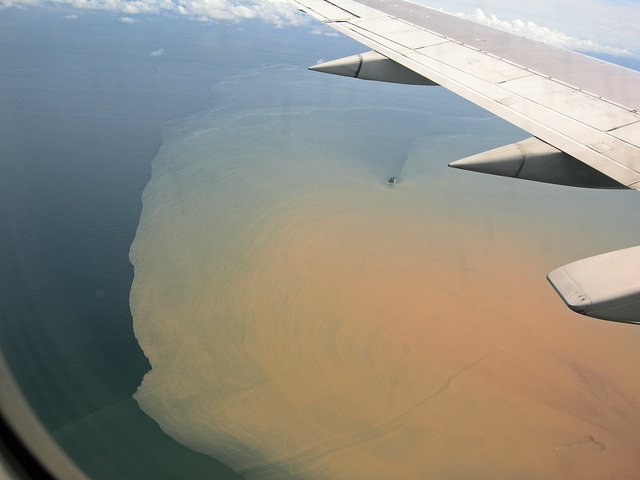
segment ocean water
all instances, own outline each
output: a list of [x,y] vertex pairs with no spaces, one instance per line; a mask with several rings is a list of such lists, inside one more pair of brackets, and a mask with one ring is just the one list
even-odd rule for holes
[[[73,458],[93,478],[208,478],[239,478],[217,461],[189,450],[165,435],[139,408],[131,396],[150,367],[133,334],[128,298],[134,271],[127,257],[140,217],[142,191],[150,177],[152,161],[162,142],[163,122],[206,108],[215,101],[210,88],[220,77],[261,59],[259,47],[255,57],[243,54],[251,32],[231,41],[225,36],[229,26],[202,25],[187,20],[145,17],[133,28],[107,13],[55,8],[0,11],[0,281],[0,343],[15,376],[41,421]],[[256,38],[274,29],[256,24]],[[166,53],[160,58],[149,55],[162,47]]]
[[[311,34],[312,27],[278,29],[258,22],[207,24],[181,19],[140,16],[134,25],[102,13],[56,9],[0,11],[0,82],[1,345],[16,377],[42,421],[67,452],[93,478],[577,478],[632,477],[638,470],[638,426],[637,327],[585,319],[569,312],[543,278],[550,269],[582,257],[638,244],[637,199],[627,192],[595,192],[487,177],[447,169],[447,162],[526,137],[524,133],[441,90],[361,82],[306,72],[307,64],[360,52],[362,47],[345,39]],[[400,183],[386,185],[392,174]]]

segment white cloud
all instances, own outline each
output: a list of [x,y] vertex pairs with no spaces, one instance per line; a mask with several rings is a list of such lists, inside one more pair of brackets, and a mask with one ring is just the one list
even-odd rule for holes
[[162,49],[161,47],[160,49],[152,51],[149,55],[155,57],[159,57],[165,54],[163,47]]
[[120,22],[127,23],[136,23],[136,21],[134,18],[130,17],[121,17],[118,19]]
[[609,54],[619,56],[635,56],[629,49],[605,45],[595,41],[575,38],[559,31],[538,25],[531,21],[524,22],[518,18],[510,22],[498,19],[495,15],[486,16],[480,8],[477,8],[472,15],[461,13],[457,13],[458,16],[472,20],[478,23],[490,26],[508,32],[524,36],[531,39],[566,49],[577,51]]
[[64,19],[77,19],[78,17],[78,15],[72,14],[73,15],[68,15],[64,16]]
[[487,18],[496,17],[497,23],[509,24],[513,28],[517,28],[516,22],[519,20],[524,33],[516,32],[526,36],[534,35],[534,32],[526,32],[526,27],[531,23],[537,27],[530,30],[548,29],[546,41],[567,48],[584,51],[596,49],[601,52],[624,54],[623,52],[633,52],[634,56],[640,56],[640,2],[633,0],[582,0],[578,3],[574,0],[538,0],[534,1],[502,0],[410,0],[415,2],[450,12],[462,12],[465,18],[476,17],[476,8],[481,8]]
[[175,13],[206,21],[222,20],[259,19],[270,22],[278,26],[287,25],[299,25],[309,22],[308,18],[285,0],[119,0],[0,0],[0,9],[12,7],[34,7],[49,4],[59,4],[68,5],[81,9],[107,10],[128,15],[145,14]]

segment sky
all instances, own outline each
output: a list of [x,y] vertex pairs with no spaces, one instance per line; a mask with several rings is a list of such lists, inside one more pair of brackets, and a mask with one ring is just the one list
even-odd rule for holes
[[[571,0],[546,0],[538,2],[515,2],[503,0],[468,2],[444,0],[416,0],[416,2],[520,35],[572,50],[635,57],[640,56],[640,42],[637,33],[640,28],[640,3],[621,0],[591,0],[580,2],[579,7]],[[285,0],[251,0],[243,1],[221,0],[131,0],[0,0],[0,9],[14,7],[20,8],[44,5],[68,5],[81,9],[112,11],[121,15],[120,20],[127,23],[135,23],[141,14],[174,14],[183,15],[202,21],[252,19],[261,19],[280,26],[310,24],[311,20],[298,12]]]
[[640,15],[640,3],[631,1],[589,0],[578,4],[569,0],[546,0],[538,2],[511,2],[503,0],[468,2],[435,1],[431,2],[421,0],[417,2],[453,13],[461,13],[466,17],[499,28],[569,49],[593,52],[611,48],[620,48],[637,55],[639,46],[637,34]]

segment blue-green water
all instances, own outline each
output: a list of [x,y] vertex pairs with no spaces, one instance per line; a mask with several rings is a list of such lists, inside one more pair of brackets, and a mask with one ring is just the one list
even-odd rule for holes
[[[127,256],[140,217],[142,190],[149,179],[151,162],[161,144],[162,122],[229,100],[214,98],[211,86],[224,77],[287,52],[286,45],[273,55],[260,47],[260,36],[280,34],[271,27],[257,23],[243,25],[250,31],[239,36],[234,25],[203,25],[181,19],[144,18],[134,28],[105,13],[83,12],[77,19],[64,19],[70,10],[5,10],[0,13],[0,280],[0,342],[18,382],[47,429],[94,478],[234,478],[233,474],[214,460],[191,451],[171,440],[141,411],[131,397],[149,366],[133,335],[128,296],[134,272]],[[165,48],[162,58],[149,55],[160,48]]]

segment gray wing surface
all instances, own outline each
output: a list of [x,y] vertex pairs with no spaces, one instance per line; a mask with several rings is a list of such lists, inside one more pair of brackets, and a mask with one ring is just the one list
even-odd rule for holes
[[586,56],[556,48],[484,26],[426,7],[399,0],[291,0],[298,8],[382,55],[490,111],[629,188],[640,189],[640,89],[640,73]]
[[[640,190],[640,72],[504,32],[426,7],[401,0],[288,0],[301,10],[368,47],[370,52],[316,66],[310,69],[367,79],[442,86],[530,133],[530,139],[454,162],[450,166],[483,172],[561,184],[603,188],[627,188]],[[568,306],[576,312],[604,319],[640,324],[640,282],[637,268],[640,264],[640,246],[630,249],[581,260],[552,271],[548,278]],[[597,271],[606,282],[591,282]]]

